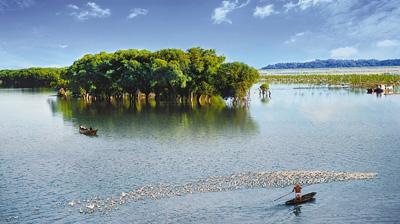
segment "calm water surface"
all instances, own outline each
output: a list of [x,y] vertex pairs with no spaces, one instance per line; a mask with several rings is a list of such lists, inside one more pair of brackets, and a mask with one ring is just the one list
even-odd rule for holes
[[[149,106],[137,107],[126,102],[118,105],[98,104],[87,105],[77,100],[66,101],[56,98],[52,92],[8,89],[0,89],[0,223],[244,223],[355,223],[400,222],[400,95],[376,97],[355,89],[297,89],[298,85],[272,85],[272,100],[261,100],[256,90],[252,89],[252,98],[248,109],[212,108],[193,109],[164,105],[153,108]],[[216,175],[228,175],[234,172],[288,170],[292,169],[374,172],[378,173],[377,179],[322,184],[306,187],[303,191],[317,191],[317,201],[294,208],[282,205],[286,198],[276,202],[271,201],[287,192],[290,188],[240,190],[227,192],[201,193],[158,200],[146,200],[127,204],[108,214],[82,214],[67,205],[67,201],[97,196],[108,197],[149,184],[182,184]],[[78,134],[78,124],[87,124],[99,129],[99,137],[91,138]]]

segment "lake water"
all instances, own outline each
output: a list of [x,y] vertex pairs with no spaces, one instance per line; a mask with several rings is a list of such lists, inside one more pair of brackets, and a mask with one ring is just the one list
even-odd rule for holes
[[[10,89],[0,89],[0,223],[342,223],[374,223],[381,222],[400,223],[400,95],[381,96],[369,95],[358,89],[296,88],[300,85],[271,85],[272,100],[261,100],[255,88],[251,90],[252,96],[248,108],[203,108],[191,109],[168,105],[137,107],[126,102],[118,105],[100,104],[88,105],[78,100],[62,100],[55,97],[53,92]],[[228,175],[239,172],[280,171],[287,170],[314,170],[360,172],[377,172],[377,177],[373,179],[318,184],[304,187],[304,192],[317,191],[317,201],[295,207],[282,205],[290,196],[273,203],[274,199],[290,191],[291,187],[245,189],[223,192],[197,193],[155,200],[144,200],[128,203],[107,214],[97,212],[90,214],[81,214],[77,208],[68,206],[69,201],[76,199],[117,196],[121,193],[147,185],[160,183],[178,185],[218,175]],[[88,137],[78,133],[78,124],[85,124],[99,129],[97,137]]]

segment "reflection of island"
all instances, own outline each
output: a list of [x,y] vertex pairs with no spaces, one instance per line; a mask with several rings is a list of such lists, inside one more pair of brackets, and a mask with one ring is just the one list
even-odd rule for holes
[[123,101],[111,103],[105,102],[94,102],[89,104],[82,100],[74,99],[50,98],[49,103],[53,114],[61,114],[64,120],[70,121],[77,127],[81,124],[91,126],[99,130],[99,134],[108,132],[117,133],[124,136],[139,136],[146,137],[146,135],[168,136],[172,135],[176,136],[195,135],[207,135],[222,132],[253,132],[257,130],[257,126],[251,118],[246,108],[216,107],[198,107],[193,108],[188,106],[169,104],[139,104],[129,101]]
[[268,104],[270,101],[270,99],[268,98],[261,98],[261,102],[264,104]]

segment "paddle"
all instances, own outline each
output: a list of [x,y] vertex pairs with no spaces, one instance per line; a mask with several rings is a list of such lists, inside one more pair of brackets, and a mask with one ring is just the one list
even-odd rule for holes
[[276,201],[292,193],[293,192],[290,192],[286,194],[272,201]]

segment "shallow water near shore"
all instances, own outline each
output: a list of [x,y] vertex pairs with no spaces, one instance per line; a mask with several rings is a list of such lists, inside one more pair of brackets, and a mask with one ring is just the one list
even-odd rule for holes
[[[67,101],[56,98],[53,92],[0,88],[0,223],[250,223],[354,223],[399,222],[400,202],[398,195],[400,188],[400,95],[376,97],[358,89],[295,88],[301,85],[271,85],[272,99],[262,101],[254,87],[251,92],[251,101],[248,108],[201,108],[193,109],[168,105],[138,107],[125,102],[120,105],[98,104],[87,105],[78,100]],[[290,207],[282,205],[290,196],[276,202],[272,201],[290,191],[290,187],[244,188],[233,190],[187,194],[154,200],[146,199],[124,204],[109,213],[80,213],[76,207],[68,206],[69,201],[96,198],[118,197],[123,192],[129,192],[144,186],[163,184],[179,186],[217,176],[228,176],[235,173],[285,171],[288,170],[319,170],[341,172],[370,172],[378,174],[372,179],[324,183],[306,186],[304,192],[317,191],[316,202]],[[89,137],[79,134],[78,127],[81,123],[99,129],[97,137]]]

